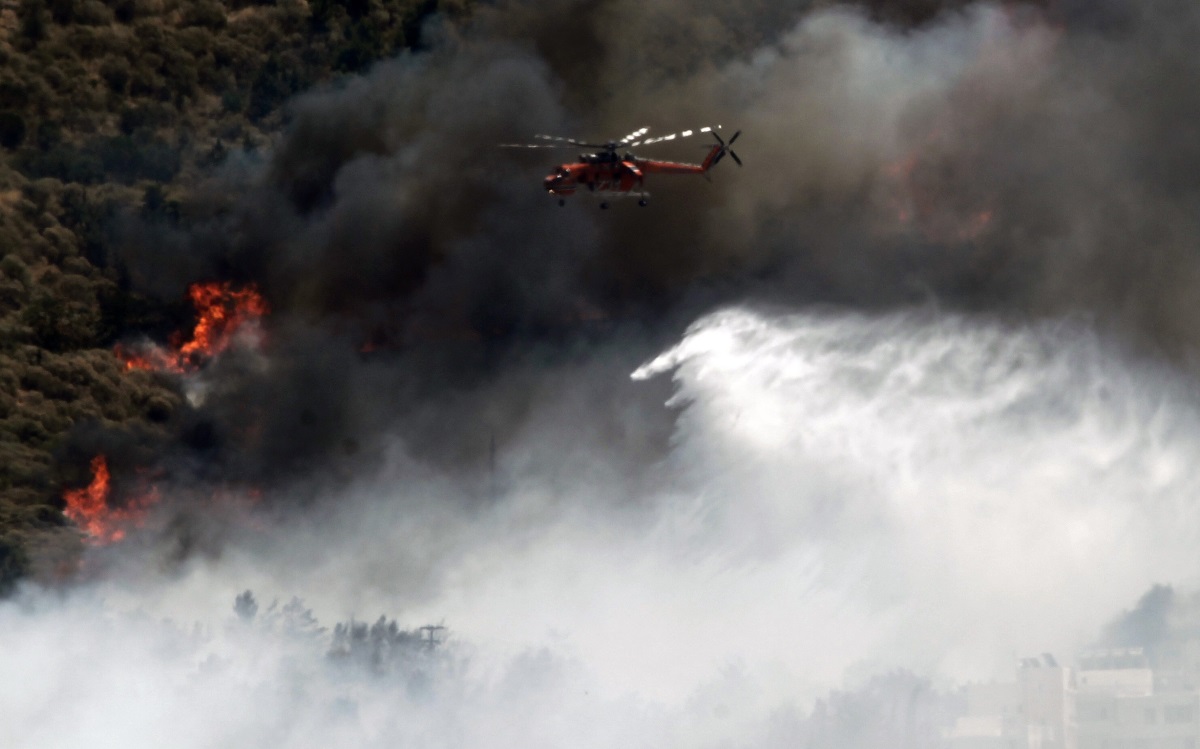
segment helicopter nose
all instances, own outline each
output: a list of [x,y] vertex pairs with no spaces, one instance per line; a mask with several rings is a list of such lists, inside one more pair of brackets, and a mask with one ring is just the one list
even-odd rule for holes
[[548,176],[544,179],[544,188],[548,191],[552,191],[556,186],[558,181],[556,176],[552,175]]

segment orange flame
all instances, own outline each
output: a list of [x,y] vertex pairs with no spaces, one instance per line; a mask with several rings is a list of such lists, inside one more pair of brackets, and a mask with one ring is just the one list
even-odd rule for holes
[[181,374],[185,371],[177,352],[152,344],[148,344],[135,348],[130,348],[118,343],[114,348],[114,353],[125,365],[126,371],[139,370],[172,372]]
[[195,369],[205,361],[219,355],[230,347],[240,331],[256,323],[270,311],[268,304],[254,285],[235,290],[230,282],[193,283],[187,291],[197,313],[197,321],[190,340],[181,344],[172,344],[173,350],[153,345],[135,350],[119,345],[114,350],[115,355],[124,362],[127,370],[139,369],[180,373]]
[[123,540],[128,525],[141,526],[148,508],[159,501],[159,494],[153,486],[143,495],[132,500],[123,507],[110,507],[108,502],[110,491],[110,474],[105,456],[97,455],[91,462],[93,477],[91,483],[82,489],[65,491],[64,496],[67,505],[64,514],[83,529],[91,543],[103,545]]
[[254,322],[269,313],[269,306],[253,285],[240,290],[234,290],[229,282],[221,283],[195,284],[189,287],[189,295],[199,315],[192,340],[182,345],[179,352],[186,361],[195,356],[210,358],[219,354],[228,348],[238,330],[249,323]]

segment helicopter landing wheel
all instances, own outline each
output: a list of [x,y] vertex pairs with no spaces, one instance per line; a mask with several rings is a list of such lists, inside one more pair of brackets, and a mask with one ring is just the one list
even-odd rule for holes
[[599,206],[601,210],[606,210],[609,208],[609,204],[606,202],[601,202]]
[[565,199],[560,198],[557,202],[559,207],[565,207],[566,203]]
[[644,198],[640,199],[639,198],[638,205],[640,207],[645,207],[648,205],[648,201]]

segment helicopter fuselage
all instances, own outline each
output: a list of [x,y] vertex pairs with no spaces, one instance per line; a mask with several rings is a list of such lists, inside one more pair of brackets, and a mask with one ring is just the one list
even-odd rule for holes
[[702,164],[693,164],[642,159],[628,153],[621,156],[614,151],[607,151],[589,154],[581,154],[579,161],[560,165],[544,178],[544,187],[550,195],[558,197],[570,196],[581,191],[607,196],[644,196],[644,186],[645,176],[650,173],[683,174],[705,174],[723,149],[722,145],[714,145]]

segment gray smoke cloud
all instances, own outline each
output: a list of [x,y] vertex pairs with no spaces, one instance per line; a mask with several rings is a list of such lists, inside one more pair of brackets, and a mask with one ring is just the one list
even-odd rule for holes
[[[508,2],[482,8],[466,27],[430,26],[430,49],[378,65],[365,75],[300,97],[290,105],[290,126],[262,161],[231,164],[181,227],[147,226],[131,231],[125,257],[137,282],[172,299],[192,280],[215,277],[258,282],[275,307],[275,365],[268,374],[245,374],[204,406],[202,435],[245,463],[243,472],[260,481],[358,454],[396,424],[415,423],[412,439],[442,454],[481,454],[481,440],[461,444],[465,424],[502,437],[521,425],[475,412],[437,426],[411,417],[418,402],[439,392],[479,389],[499,373],[551,351],[585,350],[594,331],[619,336],[631,325],[634,345],[660,346],[699,313],[724,300],[759,298],[790,306],[829,302],[865,309],[891,309],[932,298],[951,308],[1035,319],[1080,313],[1148,348],[1187,360],[1195,342],[1196,217],[1195,62],[1186,51],[1198,19],[1186,3],[840,5],[807,3],[560,2]],[[738,147],[749,168],[720,165],[712,185],[695,178],[659,178],[650,209],[599,211],[585,198],[560,211],[540,193],[540,176],[572,151],[511,152],[494,146],[542,132],[606,139],[647,124],[660,133],[705,123],[745,130]],[[267,430],[262,451],[237,439],[251,401]],[[353,355],[363,344],[396,352],[386,364]],[[704,151],[691,145],[659,150],[666,158],[698,160]]]

